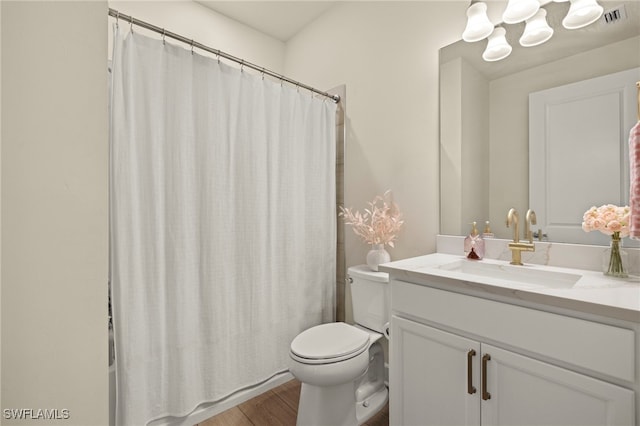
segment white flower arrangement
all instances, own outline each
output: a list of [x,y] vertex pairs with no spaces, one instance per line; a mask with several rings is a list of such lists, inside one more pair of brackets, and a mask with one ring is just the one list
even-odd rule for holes
[[391,191],[387,190],[382,196],[378,195],[369,204],[369,208],[364,210],[364,213],[340,206],[340,211],[339,216],[343,217],[345,224],[351,225],[354,232],[359,237],[365,242],[372,245],[384,244],[394,247],[394,242],[403,224],[402,215],[397,204],[390,200]]

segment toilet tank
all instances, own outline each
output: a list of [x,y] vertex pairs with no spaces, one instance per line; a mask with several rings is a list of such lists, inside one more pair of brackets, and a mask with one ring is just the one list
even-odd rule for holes
[[377,272],[373,271],[366,265],[361,265],[348,268],[348,275],[351,280],[352,305],[354,322],[369,329],[382,333],[384,332],[384,326],[389,320],[389,281],[388,274],[384,272]]

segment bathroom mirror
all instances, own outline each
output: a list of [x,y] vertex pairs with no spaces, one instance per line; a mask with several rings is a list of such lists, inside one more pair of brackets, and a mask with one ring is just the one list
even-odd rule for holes
[[[481,58],[487,41],[468,43],[461,40],[440,50],[440,192],[441,196],[440,233],[452,235],[466,235],[470,229],[469,222],[476,221],[481,225],[488,220],[496,237],[512,239],[512,231],[505,226],[506,213],[512,206],[519,210],[522,221],[529,206],[529,94],[543,90],[626,70],[640,66],[640,1],[600,1],[606,12],[617,11],[618,18],[607,24],[604,18],[582,29],[566,30],[561,23],[569,8],[568,2],[546,4],[548,23],[554,30],[554,35],[549,41],[539,46],[524,48],[518,42],[525,24],[505,25],[508,43],[514,48],[510,56],[498,62],[486,62]],[[548,240],[556,242],[607,244],[609,239],[597,232],[592,232],[589,241],[576,241],[548,233]],[[584,200],[584,212],[596,201]],[[621,129],[627,138],[630,129]],[[567,164],[567,173],[571,172],[571,164]],[[620,162],[629,160],[621,155]],[[533,167],[545,167],[544,163]]]

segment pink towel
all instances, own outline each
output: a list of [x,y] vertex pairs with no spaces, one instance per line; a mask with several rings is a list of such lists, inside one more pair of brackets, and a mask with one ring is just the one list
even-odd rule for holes
[[630,130],[629,145],[630,173],[630,194],[629,203],[630,211],[629,222],[630,238],[636,239],[640,239],[640,121]]

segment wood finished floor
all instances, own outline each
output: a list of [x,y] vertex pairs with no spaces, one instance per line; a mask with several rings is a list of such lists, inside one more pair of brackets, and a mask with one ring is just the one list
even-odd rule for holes
[[[294,426],[296,422],[296,416],[300,392],[300,382],[294,379],[281,385],[239,405],[221,413],[197,425],[198,426]],[[389,426],[389,420],[388,403],[384,408],[367,422],[365,426]]]

